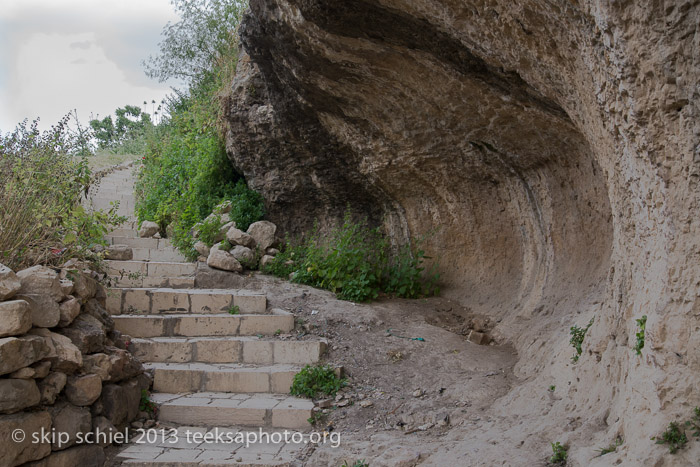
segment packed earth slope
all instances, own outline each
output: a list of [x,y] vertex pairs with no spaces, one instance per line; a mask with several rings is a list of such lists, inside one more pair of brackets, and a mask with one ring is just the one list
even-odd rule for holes
[[[439,257],[445,295],[497,324],[492,333],[499,343],[512,343],[520,356],[514,372],[521,382],[492,408],[511,422],[494,427],[494,436],[513,441],[511,447],[484,442],[474,455],[475,435],[455,437],[453,452],[430,457],[437,466],[458,454],[513,463],[556,440],[569,445],[572,465],[609,465],[613,460],[636,465],[689,465],[700,456],[698,441],[674,456],[649,438],[662,432],[670,421],[687,419],[700,403],[700,261],[700,236],[697,213],[700,196],[700,87],[700,1],[661,2],[388,0],[373,1],[253,0],[240,29],[242,52],[236,79],[225,101],[228,150],[233,163],[266,198],[271,220],[292,233],[302,232],[315,218],[327,223],[341,216],[347,205],[385,227],[397,241],[431,233],[425,246],[430,256]],[[572,365],[569,327],[586,325],[593,318],[578,364]],[[639,357],[634,351],[636,320],[647,314],[645,345]],[[625,442],[612,457],[594,458],[596,451],[620,436]],[[545,391],[555,385],[554,398]]]

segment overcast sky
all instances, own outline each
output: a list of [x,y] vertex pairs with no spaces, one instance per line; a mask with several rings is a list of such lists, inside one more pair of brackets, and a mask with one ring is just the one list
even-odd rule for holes
[[41,128],[46,128],[75,108],[82,123],[86,124],[91,115],[103,117],[126,104],[142,106],[143,101],[149,101],[148,110],[150,114],[152,100],[159,102],[170,91],[170,83],[161,83],[146,76],[141,61],[157,52],[161,32],[166,23],[178,19],[168,0],[0,0],[0,133],[8,133],[20,120],[41,117]]

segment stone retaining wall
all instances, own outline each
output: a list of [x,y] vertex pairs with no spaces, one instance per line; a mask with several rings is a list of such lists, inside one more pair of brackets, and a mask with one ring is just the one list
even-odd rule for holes
[[150,386],[150,379],[140,362],[132,356],[105,308],[107,293],[90,271],[70,262],[61,270],[38,265],[15,273],[0,263],[0,446],[0,466],[14,466],[29,462],[33,465],[87,466],[104,464],[103,448],[108,444],[86,442],[86,433],[110,433],[106,438],[113,439],[117,431],[122,431],[134,420],[145,415],[139,412],[142,391]]

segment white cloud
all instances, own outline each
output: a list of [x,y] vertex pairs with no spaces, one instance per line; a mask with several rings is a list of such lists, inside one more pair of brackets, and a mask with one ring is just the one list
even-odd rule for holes
[[80,118],[85,124],[90,114],[103,116],[126,104],[140,104],[144,101],[161,100],[169,91],[169,85],[150,80],[144,74],[141,61],[156,53],[162,27],[169,21],[178,20],[167,0],[4,0],[0,13],[0,103],[0,131],[7,132],[23,119],[41,117],[42,127],[46,128],[72,109],[77,109]]

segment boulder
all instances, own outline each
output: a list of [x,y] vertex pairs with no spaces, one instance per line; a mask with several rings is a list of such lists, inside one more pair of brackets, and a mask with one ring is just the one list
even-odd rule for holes
[[0,263],[0,300],[6,300],[13,297],[21,288],[21,283],[18,277],[11,269]]
[[0,449],[0,465],[5,466],[14,466],[23,464],[27,462],[44,458],[51,453],[51,443],[40,440],[36,443],[31,436],[25,436],[24,440],[20,441],[10,441],[13,432],[17,430],[22,430],[25,434],[47,432],[51,431],[52,420],[50,414],[46,411],[32,412],[19,413],[11,415],[0,415],[0,440],[2,440],[2,449]]
[[69,374],[72,373],[82,366],[82,355],[79,348],[75,345],[74,345],[69,337],[55,333],[50,333],[51,340],[55,349],[55,353],[49,356],[49,359],[52,363],[52,369],[62,371]]
[[264,255],[260,260],[259,266],[260,270],[263,270],[267,265],[273,261],[274,261],[274,256],[268,255]]
[[84,312],[98,321],[105,332],[108,332],[114,329],[114,322],[111,316],[97,298],[104,289],[103,287],[99,286],[96,298],[87,301],[84,307]]
[[72,296],[68,296],[67,300],[66,300],[59,305],[60,318],[59,321],[58,326],[63,327],[69,326],[80,313],[81,309],[80,302],[76,298]]
[[241,245],[236,245],[230,252],[234,258],[235,258],[243,265],[250,268],[255,266],[255,253],[251,249]]
[[150,221],[144,221],[141,225],[138,232],[138,236],[142,238],[151,237],[160,231],[159,225],[157,223]]
[[74,345],[79,349],[81,353],[86,354],[100,352],[103,350],[105,338],[105,331],[102,323],[91,315],[82,314],[68,327],[59,330],[59,333],[69,338]]
[[270,256],[276,256],[278,253],[279,255],[279,250],[276,248],[267,248],[266,250],[266,254]]
[[109,353],[109,382],[118,382],[138,375],[143,372],[143,367],[139,360],[136,359],[131,352],[114,347],[109,347],[106,349]]
[[102,284],[98,283],[96,287],[96,293],[94,297],[96,302],[103,310],[101,313],[101,316],[96,315],[88,310],[88,312],[97,318],[103,320],[105,315],[109,318],[105,321],[105,325],[109,328],[113,325],[113,321],[111,320],[111,316],[106,310],[107,297],[108,295],[107,290]]
[[98,416],[93,418],[92,423],[92,429],[95,434],[96,444],[103,447],[109,445],[109,439],[115,439],[115,435],[118,431],[116,427],[110,422],[110,420],[103,416]]
[[31,312],[32,324],[35,327],[50,328],[57,326],[60,320],[60,308],[58,303],[51,295],[39,294],[26,294],[23,292],[17,295],[17,298],[28,302]]
[[30,463],[27,467],[73,467],[77,466],[84,467],[101,467],[105,465],[106,457],[103,448],[94,444],[84,444],[60,451],[55,451],[49,456],[38,461]]
[[11,379],[0,379],[0,413],[12,413],[40,404],[41,396],[35,380],[31,379]]
[[67,381],[67,376],[61,372],[53,372],[38,382],[38,386],[40,393],[41,403],[49,405],[54,404],[57,397],[61,392],[65,386]]
[[238,274],[231,274],[230,272],[212,268],[208,266],[205,262],[197,263],[195,278],[195,288],[202,288],[249,289],[260,288],[261,286],[257,280],[253,278],[248,278]]
[[197,241],[194,245],[194,249],[201,255],[205,257],[209,255],[210,251],[210,247],[206,245],[207,244],[201,241]]
[[126,245],[118,244],[108,246],[105,254],[105,258],[109,260],[133,260],[133,252],[132,248]]
[[233,245],[239,245],[250,248],[255,248],[256,243],[255,239],[250,235],[234,227],[232,227],[227,231],[226,236],[227,240]]
[[28,335],[17,338],[14,337],[0,338],[0,375],[11,373],[20,369],[28,366],[50,355],[52,350],[43,338],[36,336],[32,336]]
[[52,419],[52,429],[57,435],[53,437],[52,448],[55,451],[66,449],[75,444],[79,433],[83,435],[92,431],[92,421],[89,409],[75,406],[64,402],[56,405],[48,409]]
[[20,335],[28,331],[32,326],[32,317],[28,302],[24,300],[13,300],[11,301],[0,302],[0,337]]
[[141,392],[142,388],[137,379],[131,379],[121,384],[121,386],[125,396],[127,411],[127,423],[137,418],[140,410]]
[[232,221],[224,223],[219,230],[219,234],[225,236],[230,229],[235,227],[236,226],[235,222]]
[[97,282],[87,274],[75,271],[67,272],[68,277],[74,282],[74,289],[73,293],[76,297],[80,298],[83,302],[95,296],[97,288]]
[[32,294],[49,295],[54,301],[58,302],[62,300],[64,296],[63,288],[61,286],[58,273],[52,269],[44,266],[38,265],[20,271],[16,274],[21,283],[21,288],[19,292],[23,294]]
[[64,296],[68,296],[69,295],[73,292],[74,286],[73,282],[71,280],[67,279],[61,279],[59,280]]
[[51,362],[47,361],[42,361],[31,366],[34,371],[34,377],[39,379],[44,378],[49,374],[51,367]]
[[91,375],[69,377],[65,388],[65,394],[69,402],[77,406],[88,406],[95,402],[100,396],[102,389],[102,380],[98,375],[90,374]]
[[207,259],[207,265],[213,268],[229,271],[238,272],[242,271],[242,267],[238,260],[232,255],[226,251],[213,248],[210,253]]
[[246,232],[254,238],[257,245],[261,251],[265,251],[268,248],[274,245],[276,240],[275,235],[277,229],[276,225],[268,221],[259,221],[251,224]]
[[231,212],[232,208],[232,204],[230,200],[228,200],[221,203],[214,208],[214,213],[225,214],[227,214]]
[[104,353],[96,353],[91,355],[85,355],[83,358],[83,364],[82,368],[85,373],[98,375],[102,381],[108,381],[110,378],[111,366],[112,368],[110,357]]
[[102,415],[108,419],[114,426],[119,427],[127,421],[128,410],[127,405],[127,397],[123,388],[117,384],[108,384],[103,386],[102,393],[94,406],[94,415]]
[[35,374],[35,370],[31,367],[26,367],[9,374],[8,376],[9,378],[20,379],[30,379],[34,378]]

